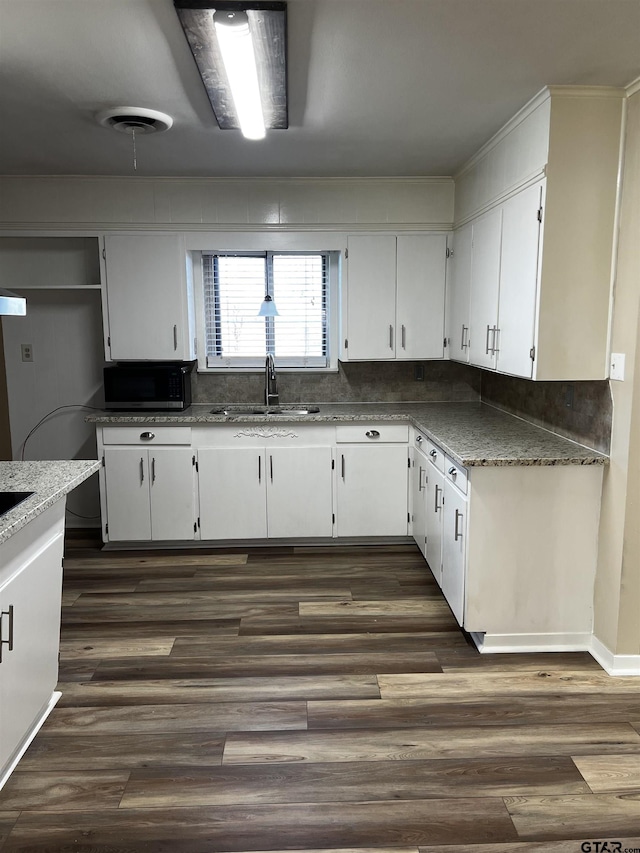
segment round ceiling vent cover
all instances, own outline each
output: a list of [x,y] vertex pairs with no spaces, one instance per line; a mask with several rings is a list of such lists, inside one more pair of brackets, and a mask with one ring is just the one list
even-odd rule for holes
[[172,127],[173,119],[167,114],[151,109],[132,107],[117,107],[101,111],[95,117],[100,125],[112,128],[118,131],[127,133],[146,134],[166,131]]

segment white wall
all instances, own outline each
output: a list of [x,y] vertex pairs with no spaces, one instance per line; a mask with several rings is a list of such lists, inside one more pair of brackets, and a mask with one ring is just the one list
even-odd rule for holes
[[453,180],[449,178],[373,179],[181,179],[174,178],[0,177],[0,228],[67,228],[81,231],[94,228],[179,227],[188,231],[202,226],[207,230],[248,227],[311,228],[405,227],[450,228],[453,218]]

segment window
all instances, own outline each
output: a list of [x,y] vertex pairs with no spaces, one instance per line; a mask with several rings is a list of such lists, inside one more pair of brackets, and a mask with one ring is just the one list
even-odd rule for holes
[[[312,368],[320,369],[329,367],[329,283],[332,252],[241,252],[210,253],[202,252],[206,361],[207,367],[245,368],[262,367],[267,353],[272,351],[279,367]],[[278,312],[277,317],[259,317],[258,312],[267,292],[272,297]]]

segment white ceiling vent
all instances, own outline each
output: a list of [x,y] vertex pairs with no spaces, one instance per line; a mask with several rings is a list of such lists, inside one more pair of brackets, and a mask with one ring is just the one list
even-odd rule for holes
[[95,117],[100,125],[122,132],[140,134],[148,134],[166,131],[172,127],[173,120],[169,115],[155,110],[133,107],[116,107],[99,112]]

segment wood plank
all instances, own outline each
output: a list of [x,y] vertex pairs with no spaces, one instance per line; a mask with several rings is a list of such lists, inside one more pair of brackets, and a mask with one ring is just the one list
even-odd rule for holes
[[118,772],[96,771],[71,772],[67,770],[52,773],[46,772],[28,773],[22,767],[13,773],[0,793],[0,809],[7,810],[18,808],[22,811],[60,811],[64,812],[99,808],[104,809],[118,809],[130,773],[122,771]]
[[437,600],[425,600],[417,596],[416,598],[396,599],[391,601],[379,600],[343,601],[327,603],[321,602],[300,602],[299,612],[301,616],[337,617],[345,613],[371,617],[383,616],[432,616],[447,615],[451,617],[450,611],[445,601],[441,598]]
[[578,769],[594,793],[633,791],[640,792],[640,755],[594,755],[590,756],[577,756],[573,758]]
[[637,836],[640,825],[640,797],[623,794],[591,794],[587,795],[547,797],[533,796],[505,798],[505,803],[520,838],[524,840],[571,839],[589,838],[596,839],[618,839],[622,836]]
[[148,705],[140,704],[131,706],[66,708],[57,706],[45,723],[41,731],[43,735],[58,735],[76,738],[81,735],[178,733],[241,731],[253,731],[274,730],[281,731],[306,729],[306,704],[302,701],[292,702],[230,702],[191,704],[181,703],[162,705]]
[[[177,593],[203,591],[219,593],[251,593],[254,597],[263,593],[271,593],[281,590],[293,595],[299,592],[304,598],[315,592],[350,597],[352,583],[340,578],[336,579],[320,577],[301,578],[299,574],[285,576],[251,575],[247,574],[241,575],[235,573],[220,575],[208,574],[182,578],[159,578],[141,579],[136,586],[137,591],[146,593],[161,592]],[[396,581],[394,587],[400,590],[400,584]]]
[[93,660],[107,658],[131,658],[167,656],[171,653],[175,641],[171,638],[162,639],[157,637],[119,640],[115,638],[100,637],[83,642],[62,639],[60,645],[60,661]]
[[208,853],[219,851],[290,849],[381,846],[404,847],[408,844],[444,843],[480,841],[490,842],[516,840],[515,831],[501,799],[478,799],[413,800],[405,802],[291,804],[172,809],[120,809],[115,817],[109,812],[80,812],[69,815],[23,813],[5,844],[4,853],[13,853],[30,845],[32,849],[46,842],[50,849],[71,848],[78,838],[90,838],[91,850],[98,851],[110,845],[117,850],[125,837],[129,851],[132,844],[147,843],[149,850],[170,850],[174,853],[202,853],[204,844]]
[[392,674],[381,676],[379,680],[382,698],[412,698],[433,697],[436,693],[441,700],[445,697],[457,698],[507,695],[511,696],[562,695],[581,695],[590,696],[596,693],[620,695],[637,695],[638,679],[634,677],[618,677],[614,679],[602,671],[583,672],[543,670],[534,672],[487,672],[457,673],[454,679],[447,674],[422,675],[418,674],[396,675]]
[[77,558],[70,556],[65,556],[63,563],[65,568],[90,568],[95,566],[119,568],[152,568],[177,565],[187,566],[210,567],[240,565],[246,564],[248,557],[248,553],[228,554],[215,554],[192,551],[173,552],[168,554],[162,554],[144,550],[137,554],[130,552],[121,555],[116,552],[104,552],[97,556],[89,558]]
[[575,672],[586,671],[603,672],[602,666],[587,652],[508,653],[488,654],[481,654],[476,650],[468,646],[464,648],[438,651],[438,655],[443,671],[461,672],[540,671],[550,672],[569,671]]
[[73,606],[62,609],[62,620],[65,625],[92,621],[94,612],[99,616],[100,622],[105,623],[139,621],[151,621],[155,622],[185,620],[209,620],[253,618],[293,618],[297,616],[298,607],[295,603],[287,604],[263,604],[258,603],[219,605],[213,600],[206,600],[189,606],[186,602],[159,604],[154,606],[146,604],[138,605],[133,602],[127,606],[120,603],[109,604],[97,602],[92,606],[83,606],[80,599]]
[[308,635],[280,635],[239,637],[180,637],[176,639],[171,652],[171,657],[210,657],[214,655],[253,655],[325,654],[332,655],[348,651],[353,654],[385,652],[400,655],[435,649],[435,654],[440,661],[440,649],[444,647],[466,645],[464,640],[458,632],[411,632],[405,633],[322,634]]
[[57,707],[103,706],[147,704],[245,702],[278,702],[316,698],[374,698],[380,696],[375,676],[363,675],[336,675],[332,676],[299,676],[272,678],[261,678],[175,679],[123,681],[98,681],[61,683],[58,688],[63,694]]
[[11,812],[3,810],[4,811],[0,811],[0,846],[5,841],[16,822],[19,816],[20,812],[16,811]]
[[84,608],[117,606],[124,608],[154,608],[158,607],[193,608],[197,614],[198,608],[209,607],[225,612],[235,609],[230,615],[241,617],[246,609],[267,607],[273,604],[292,603],[309,600],[311,603],[315,602],[351,600],[351,590],[322,591],[316,590],[307,591],[283,589],[279,590],[239,591],[229,591],[207,590],[183,591],[176,589],[159,592],[144,592],[138,591],[128,594],[103,594],[81,593],[76,605]]
[[367,632],[378,633],[405,633],[414,630],[418,632],[433,631],[441,632],[449,631],[455,634],[456,642],[460,642],[460,632],[453,616],[448,612],[432,616],[398,616],[394,615],[378,616],[344,613],[339,619],[334,616],[242,616],[239,632],[240,636],[291,634],[320,634],[337,633],[342,634],[351,632],[359,634]]
[[637,700],[630,696],[595,697],[589,700],[581,696],[551,696],[523,697],[495,696],[476,701],[472,698],[440,701],[438,695],[425,699],[407,699],[368,701],[309,701],[308,706],[309,729],[354,728],[383,728],[486,725],[510,726],[565,723],[594,724],[611,722],[626,723],[637,707]]
[[355,763],[271,766],[226,766],[205,771],[178,772],[162,770],[133,772],[121,805],[125,808],[165,808],[177,806],[271,803],[318,802],[347,802],[458,797],[488,797],[512,795],[589,793],[588,787],[568,757],[524,758],[519,759],[453,760]]
[[147,679],[203,679],[218,678],[303,676],[344,674],[374,676],[378,673],[409,672],[442,672],[434,652],[406,652],[399,656],[396,652],[355,653],[331,654],[230,655],[208,658],[166,657],[109,661],[98,666],[93,677],[94,681],[104,680],[109,681]]
[[99,618],[92,621],[70,623],[65,621],[62,628],[62,641],[84,641],[91,643],[96,639],[104,638],[114,634],[116,639],[129,640],[138,640],[144,638],[151,638],[155,641],[162,642],[181,636],[196,637],[233,637],[239,635],[240,619],[190,619],[160,621],[152,620],[145,622],[140,621],[102,622]]
[[[582,850],[601,853],[606,853],[606,849],[602,838],[600,838],[600,849],[597,848],[593,837],[585,838],[568,841],[515,842],[486,844],[476,844],[423,846],[419,846],[419,853],[578,853]],[[620,843],[620,850],[637,850],[640,846],[640,835],[633,838],[616,838],[616,842]],[[609,851],[615,850],[611,841],[609,841]],[[580,842],[584,842],[584,848]]]
[[230,734],[225,745],[223,764],[248,764],[297,762],[402,761],[423,759],[558,755],[633,753],[640,756],[640,736],[627,724],[608,724],[591,725],[562,725],[505,727],[483,726],[450,728],[434,727],[427,729],[341,730],[280,733]]
[[[39,733],[18,766],[21,771],[37,771],[37,775],[53,771],[67,773],[72,771],[153,768],[171,768],[171,772],[180,772],[180,768],[211,767],[220,766],[226,733],[203,731],[188,733],[174,725],[175,731],[167,733],[157,733],[149,726],[143,733],[129,734],[115,731],[113,719],[107,731],[98,724],[98,733],[93,735],[55,735]],[[211,726],[219,722],[209,714],[206,723]],[[193,725],[193,717],[189,716],[184,726]],[[140,725],[140,716],[133,724]]]

